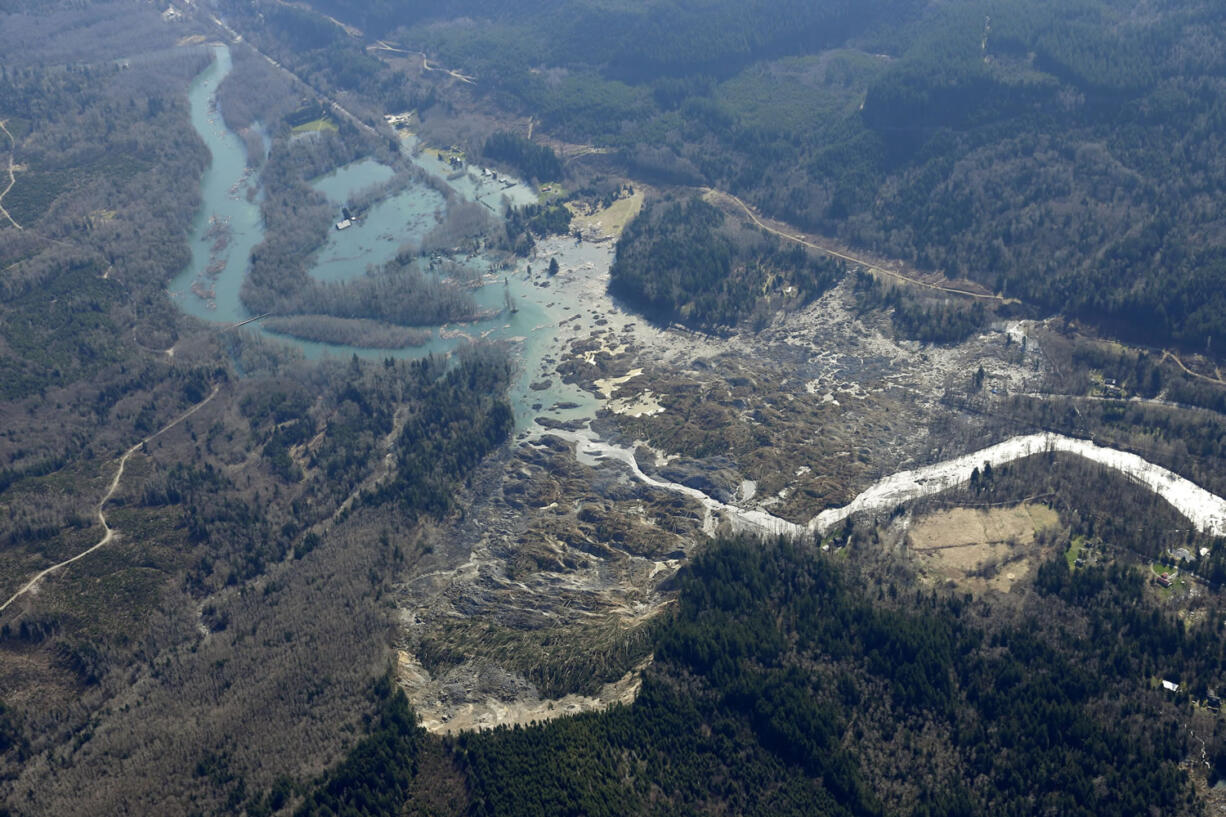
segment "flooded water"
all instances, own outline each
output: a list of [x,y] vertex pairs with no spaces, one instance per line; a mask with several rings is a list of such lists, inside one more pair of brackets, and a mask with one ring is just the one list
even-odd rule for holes
[[497,172],[471,165],[460,171],[454,171],[448,163],[438,160],[438,152],[421,150],[418,140],[412,133],[403,133],[402,138],[402,149],[411,156],[414,164],[436,177],[443,180],[465,200],[482,203],[493,212],[501,214],[507,205],[520,206],[538,203],[537,193],[530,186]]
[[[362,274],[368,266],[378,266],[392,259],[403,246],[417,247],[427,232],[438,224],[445,209],[445,198],[434,189],[421,185],[415,186],[375,203],[345,230],[332,230],[311,271],[312,275],[322,281],[340,281]],[[341,208],[354,193],[387,180],[393,176],[393,169],[370,158],[346,166],[312,182],[312,187],[326,196],[335,206],[338,222],[341,217]]]
[[[593,417],[599,401],[581,389],[563,384],[555,369],[564,342],[594,328],[601,316],[590,309],[592,286],[602,286],[612,258],[610,244],[579,243],[569,238],[542,242],[535,257],[495,273],[485,258],[457,259],[478,274],[472,297],[494,318],[464,324],[435,327],[432,339],[423,346],[392,350],[314,343],[267,332],[254,323],[246,329],[299,349],[307,358],[358,356],[377,359],[450,352],[462,344],[476,340],[510,341],[518,371],[510,393],[519,431],[531,430],[535,418],[542,415],[562,422]],[[211,151],[212,161],[201,180],[202,204],[191,230],[192,263],[170,283],[170,296],[185,312],[211,322],[231,324],[253,317],[238,298],[248,269],[251,250],[263,240],[258,174],[248,173],[243,140],[227,129],[214,101],[217,87],[232,68],[229,49],[221,45],[214,47],[215,61],[194,80],[189,92],[192,122]],[[363,274],[368,267],[389,261],[403,245],[415,246],[442,219],[445,197],[425,184],[415,184],[374,204],[347,230],[330,230],[310,272],[321,281],[341,281]],[[428,152],[417,152],[414,163],[445,182],[464,200],[480,202],[498,214],[508,204],[521,205],[537,201],[537,193],[528,185],[471,165],[459,176]],[[393,169],[367,158],[312,181],[312,186],[336,205],[338,221],[342,206],[353,193],[391,178]],[[563,273],[550,278],[544,271],[551,257],[556,257]],[[416,146],[413,136],[405,136],[404,152],[410,156]]]

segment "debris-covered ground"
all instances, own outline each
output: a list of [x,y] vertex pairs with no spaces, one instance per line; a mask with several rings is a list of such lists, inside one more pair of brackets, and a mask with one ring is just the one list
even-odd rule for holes
[[400,677],[427,726],[441,731],[528,721],[605,705],[634,695],[636,665],[646,659],[644,629],[672,597],[670,581],[685,560],[728,520],[693,497],[649,486],[618,459],[576,455],[575,431],[634,452],[636,466],[651,478],[692,488],[717,502],[803,524],[824,508],[842,505],[882,476],[966,452],[1008,436],[1008,428],[989,429],[985,415],[952,411],[946,397],[1038,390],[1042,375],[1041,352],[1018,324],[1000,325],[957,346],[939,347],[895,340],[883,315],[857,315],[848,284],[841,285],[801,311],[781,316],[766,330],[721,338],[652,326],[607,297],[607,268],[583,265],[553,277],[550,287],[584,305],[582,318],[559,325],[556,346],[534,362],[533,380],[575,382],[597,400],[597,417],[558,422],[544,406],[535,428],[523,432],[503,458],[486,464],[471,490],[471,503],[461,521],[431,536],[429,567],[405,580],[397,603],[402,611]]

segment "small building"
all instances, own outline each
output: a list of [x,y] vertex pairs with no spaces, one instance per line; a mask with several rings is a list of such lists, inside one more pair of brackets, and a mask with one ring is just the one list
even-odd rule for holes
[[415,113],[411,111],[395,114],[388,114],[384,116],[386,122],[393,127],[397,129],[401,129],[410,126]]
[[345,218],[335,224],[336,228],[338,231],[347,229],[352,226],[352,219]]
[[1172,587],[1173,581],[1168,573],[1164,573],[1156,579],[1157,583],[1163,587]]
[[1160,682],[1165,690],[1172,693],[1177,693],[1181,687],[1178,683],[1164,679]]

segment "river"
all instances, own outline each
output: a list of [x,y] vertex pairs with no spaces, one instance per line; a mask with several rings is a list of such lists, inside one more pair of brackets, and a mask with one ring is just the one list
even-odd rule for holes
[[888,510],[904,502],[931,495],[968,482],[974,470],[989,462],[994,467],[1026,457],[1051,451],[1076,455],[1116,471],[1159,495],[1186,517],[1198,531],[1226,536],[1226,501],[1163,467],[1153,464],[1134,454],[1100,446],[1092,442],[1052,433],[1042,433],[1015,437],[985,449],[918,469],[900,472],[883,479],[860,494],[845,507],[825,510],[812,519],[807,527],[815,533],[824,534],[855,512]]
[[[518,367],[510,394],[521,439],[539,430],[533,421],[542,415],[561,422],[591,419],[602,401],[581,388],[563,383],[555,370],[569,338],[585,336],[603,323],[606,316],[592,307],[595,288],[603,288],[612,259],[612,245],[558,238],[540,242],[535,257],[497,274],[486,271],[489,259],[456,259],[477,267],[481,282],[473,294],[480,306],[499,313],[489,320],[435,328],[427,345],[392,351],[308,342],[264,332],[265,337],[297,347],[305,356],[413,357],[449,352],[462,343],[482,339],[512,342]],[[805,525],[788,522],[759,509],[726,504],[690,487],[653,478],[640,470],[631,449],[598,439],[591,431],[561,432],[576,444],[578,457],[592,464],[606,458],[623,463],[638,481],[690,497],[740,530],[769,535],[823,535],[854,513],[882,511],[968,482],[973,470],[987,463],[997,466],[1049,450],[1074,454],[1111,468],[1162,496],[1200,531],[1226,536],[1226,500],[1139,456],[1056,434],[1023,435],[970,454],[884,478],[843,507],[824,510]],[[226,128],[215,103],[217,87],[232,68],[228,47],[214,46],[215,60],[194,80],[189,93],[192,121],[213,155],[201,183],[203,201],[191,232],[192,263],[170,285],[171,296],[186,312],[208,321],[232,324],[252,317],[237,297],[248,269],[251,250],[263,240],[258,177],[248,172],[243,140]],[[332,231],[316,256],[311,273],[323,280],[344,280],[390,259],[403,243],[419,240],[438,220],[446,199],[428,185],[416,184],[373,205],[361,222],[344,231]],[[450,186],[462,200],[480,202],[499,212],[504,200],[519,205],[537,200],[531,186],[469,166],[468,172],[448,179],[450,168],[428,153],[414,153],[413,137],[407,136],[403,149],[418,166]],[[349,165],[312,182],[339,208],[353,192],[391,177],[392,169],[369,158]],[[564,273],[553,278],[543,271],[550,258],[556,258]],[[509,297],[516,311],[503,309]],[[221,233],[228,233],[228,242],[216,241]]]
[[[496,316],[487,320],[433,327],[428,343],[395,351],[311,342],[272,333],[253,323],[246,328],[269,340],[293,346],[310,360],[326,357],[413,358],[432,353],[447,353],[468,342],[482,340],[511,342],[518,367],[510,394],[519,433],[530,433],[538,416],[564,422],[593,417],[598,399],[578,387],[564,384],[554,369],[563,351],[564,336],[591,330],[600,317],[588,309],[590,286],[581,285],[608,273],[612,246],[568,239],[541,241],[534,257],[491,275],[492,259],[455,259],[480,273],[473,295],[479,306]],[[228,46],[214,45],[214,61],[194,80],[189,90],[190,119],[213,156],[201,180],[202,203],[190,230],[191,264],[171,281],[169,295],[185,312],[206,321],[231,325],[253,317],[238,298],[252,251],[264,238],[258,174],[248,172],[245,143],[227,127],[216,105],[216,90],[233,66]],[[438,223],[446,205],[444,197],[427,184],[415,184],[374,204],[352,228],[331,231],[316,254],[310,273],[321,280],[340,281],[363,274],[368,266],[387,262],[403,244],[415,242]],[[462,200],[479,202],[498,212],[504,200],[520,205],[538,200],[531,186],[469,165],[468,172],[450,179],[450,167],[423,153],[414,156],[414,137],[406,135],[402,150],[415,164],[449,186]],[[340,208],[352,193],[392,177],[392,168],[366,158],[312,181],[312,186]],[[556,258],[564,274],[551,279],[544,273],[550,259]],[[509,298],[516,311],[505,309]]]

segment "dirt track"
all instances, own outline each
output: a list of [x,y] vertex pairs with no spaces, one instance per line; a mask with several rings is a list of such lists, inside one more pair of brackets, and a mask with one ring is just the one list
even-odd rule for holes
[[15,141],[5,124],[4,120],[0,120],[0,130],[3,130],[10,142],[10,148],[7,172],[8,170],[9,180],[7,185],[3,192],[0,192],[0,215],[3,215],[13,226],[19,230],[24,229],[11,215],[3,206],[3,199],[15,184],[14,167]]
[[[368,50],[377,51],[383,51],[408,55],[421,55],[423,71],[444,73],[467,84],[476,84],[476,77],[464,74],[456,70],[433,65],[429,63],[427,55],[423,52],[406,50],[399,47],[395,44],[380,39],[375,45],[368,46]],[[531,138],[532,123],[529,127],[529,138]]]
[[1168,358],[1174,361],[1178,367],[1190,376],[1213,383],[1226,386],[1226,380],[1221,379],[1198,373],[1189,369],[1177,355],[1168,350],[1164,350],[1163,353],[1164,360]]
[[947,285],[927,282],[875,264],[868,260],[851,255],[813,241],[808,237],[797,232],[789,232],[773,225],[764,220],[747,204],[735,195],[710,188],[704,188],[704,194],[706,198],[733,204],[742,209],[756,225],[767,232],[839,259],[863,266],[868,269],[911,285],[975,299],[1006,304],[1019,301],[995,294],[980,293]]
[[34,587],[46,575],[84,557],[109,543],[114,538],[114,530],[109,527],[103,510],[105,505],[113,496],[118,488],[128,460],[132,455],[148,442],[187,419],[213,399],[219,391],[220,386],[215,385],[208,396],[165,426],[140,441],[125,451],[119,460],[117,469],[105,493],[95,508],[96,515],[104,531],[104,536],[94,545],[70,558],[46,568],[38,573],[0,606],[0,611],[6,609],[11,603]]

